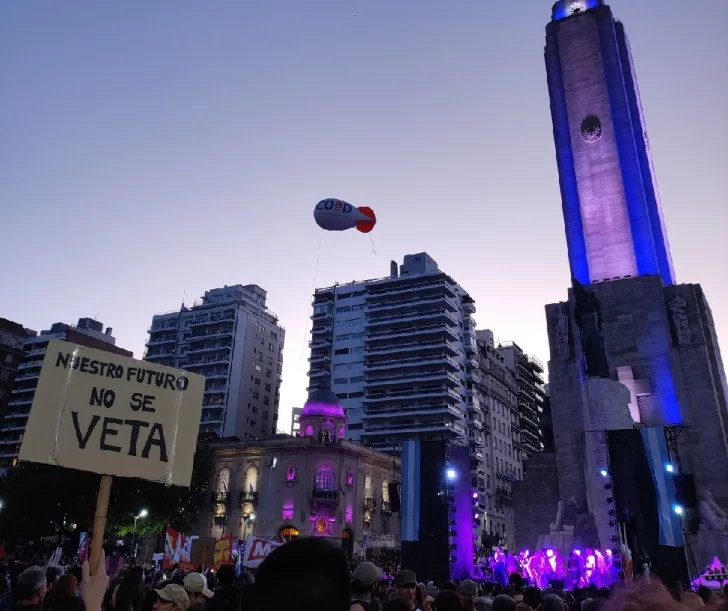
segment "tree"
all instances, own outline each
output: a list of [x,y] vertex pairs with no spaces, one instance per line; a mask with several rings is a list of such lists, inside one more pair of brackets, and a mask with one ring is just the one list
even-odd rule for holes
[[[8,476],[0,484],[0,498],[4,502],[0,516],[0,537],[11,542],[19,538],[36,540],[40,537],[57,534],[59,528],[75,524],[80,531],[90,530],[92,526],[100,477],[98,474],[48,465],[26,462],[9,471]],[[208,489],[214,466],[214,452],[207,443],[199,443],[196,449],[190,488],[171,486],[135,478],[114,478],[107,521],[107,533],[123,536],[131,534],[135,516],[143,507],[149,511],[149,517],[137,522],[137,534],[160,532],[167,523],[179,531],[193,534],[200,512],[209,501]]]

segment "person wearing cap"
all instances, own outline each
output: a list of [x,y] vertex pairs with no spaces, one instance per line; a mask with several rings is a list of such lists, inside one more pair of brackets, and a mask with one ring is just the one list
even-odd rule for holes
[[190,600],[190,608],[196,611],[203,611],[206,607],[206,601],[213,597],[213,592],[207,586],[207,580],[201,573],[194,572],[186,575],[183,582],[184,589],[187,593]]
[[190,600],[183,586],[174,584],[169,584],[163,588],[155,591],[159,598],[154,605],[153,611],[188,611],[190,604]]
[[402,570],[396,575],[394,583],[396,589],[399,597],[409,604],[410,608],[414,611],[416,610],[416,602],[415,598],[417,583],[416,574],[410,570]]
[[359,564],[353,572],[353,579],[351,587],[353,596],[351,602],[350,611],[374,611],[373,599],[383,573],[376,565],[368,561]]

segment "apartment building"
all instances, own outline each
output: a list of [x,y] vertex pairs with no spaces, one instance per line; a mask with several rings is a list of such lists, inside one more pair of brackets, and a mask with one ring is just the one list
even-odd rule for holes
[[277,428],[285,333],[276,315],[266,307],[267,292],[257,285],[234,285],[206,291],[201,303],[175,311],[154,315],[150,329],[144,360],[188,370],[206,377],[200,432],[212,432],[224,437],[237,437],[241,439],[258,439],[273,435]]
[[468,408],[469,414],[482,412],[484,423],[483,427],[476,425],[470,429],[471,478],[481,492],[483,514],[481,534],[483,539],[495,544],[504,540],[509,549],[513,549],[514,517],[511,500],[511,483],[523,479],[523,456],[517,398],[518,392],[515,372],[507,366],[505,357],[495,346],[493,332],[487,329],[477,331],[478,345],[478,369],[473,369]]
[[26,339],[35,333],[25,328],[20,324],[0,317],[0,418],[5,414],[9,402],[12,389],[18,370],[19,365],[23,357],[23,346]]
[[544,367],[541,361],[534,356],[526,354],[514,341],[499,342],[498,350],[504,356],[507,366],[515,372],[518,391],[518,407],[521,435],[522,448],[527,457],[544,449],[542,421],[544,416],[544,400],[546,396],[543,377]]
[[344,406],[348,419],[347,438],[384,452],[397,453],[402,441],[414,438],[468,442],[468,417],[466,409],[466,359],[477,351],[474,327],[469,319],[475,307],[468,294],[426,253],[405,256],[401,269],[392,261],[389,277],[334,286],[315,290],[308,389],[330,386]]
[[38,335],[28,337],[23,344],[22,360],[18,366],[18,371],[6,412],[0,424],[0,466],[7,467],[16,465],[20,448],[48,344],[51,339],[58,339],[132,358],[133,353],[117,346],[110,327],[104,329],[102,322],[89,318],[81,318],[75,326],[59,322],[52,325],[50,329],[43,331]]

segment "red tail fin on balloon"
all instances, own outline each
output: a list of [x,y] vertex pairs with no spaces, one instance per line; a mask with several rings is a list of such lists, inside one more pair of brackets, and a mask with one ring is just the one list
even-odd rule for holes
[[374,212],[371,208],[367,207],[358,207],[357,210],[372,220],[361,221],[357,221],[356,226],[357,230],[363,233],[368,233],[372,231],[376,223],[376,216]]

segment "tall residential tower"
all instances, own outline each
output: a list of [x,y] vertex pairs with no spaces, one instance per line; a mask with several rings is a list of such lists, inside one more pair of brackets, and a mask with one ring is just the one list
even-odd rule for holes
[[251,439],[268,437],[276,432],[277,426],[285,330],[280,326],[277,316],[266,308],[266,291],[256,285],[234,285],[210,290],[205,293],[201,304],[154,316],[150,327],[145,359],[164,365],[186,369],[206,377],[200,432],[213,432],[225,437]]

